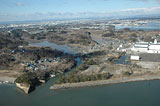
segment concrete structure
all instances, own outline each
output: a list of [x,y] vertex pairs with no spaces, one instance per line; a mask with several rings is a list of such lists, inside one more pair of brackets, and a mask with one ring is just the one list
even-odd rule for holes
[[135,52],[148,53],[160,53],[160,43],[158,43],[156,39],[155,39],[154,43],[150,42],[141,42],[135,43],[131,49],[131,50]]

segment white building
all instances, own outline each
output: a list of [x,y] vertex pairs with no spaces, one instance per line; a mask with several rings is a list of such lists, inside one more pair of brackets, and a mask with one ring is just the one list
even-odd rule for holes
[[140,60],[140,57],[138,56],[130,56],[130,59],[133,60]]
[[160,43],[158,43],[156,39],[155,39],[154,43],[150,42],[141,42],[135,43],[131,49],[132,51],[136,52],[149,53],[160,53]]

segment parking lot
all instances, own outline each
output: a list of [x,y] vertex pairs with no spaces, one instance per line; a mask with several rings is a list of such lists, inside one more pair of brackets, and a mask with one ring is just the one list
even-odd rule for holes
[[140,57],[141,62],[142,61],[155,62],[160,62],[160,54],[156,54],[144,53],[140,53],[138,54]]

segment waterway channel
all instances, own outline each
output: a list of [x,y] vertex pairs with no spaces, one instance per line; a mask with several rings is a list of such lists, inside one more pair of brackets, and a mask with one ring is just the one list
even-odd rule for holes
[[[54,81],[59,77],[55,77],[47,82],[48,83],[42,84],[43,85],[37,87],[35,91],[27,95],[15,87],[15,85],[0,85],[0,106],[160,106],[160,100],[159,102],[160,92],[160,82],[159,80],[147,81],[138,82],[126,83],[116,84],[106,85],[91,87],[87,87],[71,89],[61,90],[50,90],[49,87],[54,84]],[[78,66],[81,63],[80,59],[77,58],[78,62]]]

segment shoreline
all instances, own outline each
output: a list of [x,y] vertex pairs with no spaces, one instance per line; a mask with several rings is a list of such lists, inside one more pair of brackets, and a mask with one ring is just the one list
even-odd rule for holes
[[12,77],[0,77],[0,84],[14,84],[14,82],[16,78]]
[[127,77],[112,79],[106,80],[90,81],[85,82],[73,83],[57,84],[54,85],[50,87],[50,89],[55,90],[63,89],[76,88],[84,87],[97,86],[103,85],[114,84],[122,83],[135,82],[141,81],[156,80],[160,80],[160,75],[146,75],[148,76],[143,76],[131,77]]

